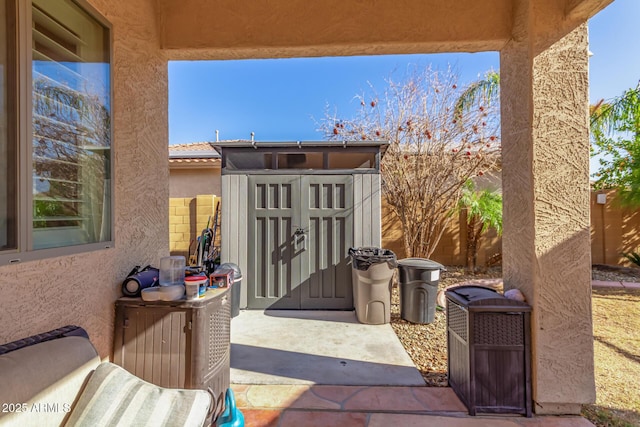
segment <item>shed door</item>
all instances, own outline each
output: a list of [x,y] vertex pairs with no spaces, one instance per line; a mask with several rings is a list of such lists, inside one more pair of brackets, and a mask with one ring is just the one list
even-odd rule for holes
[[300,177],[293,175],[276,176],[270,175],[249,176],[249,190],[248,259],[249,263],[248,292],[248,308],[276,308],[289,309],[300,308],[300,291],[299,287],[300,265],[297,257],[301,249],[294,253],[293,236],[300,223]]
[[347,264],[349,260],[348,250],[353,244],[353,176],[335,176],[309,175],[301,177],[301,212],[306,241],[306,250],[301,257],[301,309],[351,309],[353,305],[353,296],[351,280],[351,266]]
[[249,247],[248,308],[298,309],[353,309],[350,265],[348,265],[348,249],[353,243],[353,180],[352,176],[288,175],[259,175],[249,177]]

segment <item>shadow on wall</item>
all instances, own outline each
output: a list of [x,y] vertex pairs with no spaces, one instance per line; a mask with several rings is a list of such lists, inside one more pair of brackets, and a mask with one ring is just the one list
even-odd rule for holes
[[[590,205],[591,231],[590,229],[592,263],[631,266],[630,262],[621,255],[625,252],[640,252],[640,208],[626,208],[621,206],[615,190],[592,192]],[[445,265],[466,265],[466,224],[463,215],[457,215],[451,222],[431,258]],[[399,259],[404,258],[405,254],[402,238],[402,231],[401,224],[387,203],[383,200],[382,207],[382,246],[395,252]],[[493,255],[502,252],[502,239],[496,235],[493,229],[480,239],[478,258],[478,265],[482,265]],[[598,193],[606,194],[606,202],[602,204],[597,202]]]
[[[457,214],[450,222],[433,254],[429,258],[445,265],[466,265],[466,223],[464,214]],[[406,258],[403,241],[402,225],[387,202],[383,200],[382,205],[382,246],[393,251],[399,259]],[[478,266],[484,265],[487,260],[494,255],[501,252],[502,240],[493,229],[479,239]]]
[[[197,245],[197,239],[207,225],[207,221],[210,220],[209,227],[212,228],[212,223],[215,216],[215,207],[220,199],[218,196],[210,195],[199,196],[195,197],[179,198],[170,198],[169,224],[170,230],[169,241],[170,239],[170,255],[180,256],[184,256],[188,263],[189,255],[193,255]],[[220,244],[220,230],[218,230],[216,244]]]
[[197,245],[197,241],[195,240],[200,234],[201,230],[197,230],[197,198],[192,198],[189,203],[189,223],[190,237],[186,235],[186,239],[184,241],[188,242],[187,249],[182,255],[186,257],[185,258],[189,263],[189,256],[194,252]]
[[591,215],[591,244],[592,262],[598,264],[625,265],[631,265],[621,254],[625,252],[640,252],[640,209],[621,206],[619,198],[615,190],[604,191],[592,192],[590,201]]
[[539,244],[550,247],[536,260],[530,261],[534,256],[535,244],[515,234],[512,241],[505,233],[504,265],[510,268],[503,269],[505,289],[518,288],[525,294],[528,303],[533,306],[531,330],[532,344],[532,380],[535,413],[543,413],[553,407],[559,398],[571,405],[595,402],[595,396],[591,295],[591,265],[589,249],[589,228],[578,231],[563,239],[562,235],[568,234],[565,230],[576,230],[578,224],[575,216],[565,215],[554,221],[547,221],[545,229],[537,231]]

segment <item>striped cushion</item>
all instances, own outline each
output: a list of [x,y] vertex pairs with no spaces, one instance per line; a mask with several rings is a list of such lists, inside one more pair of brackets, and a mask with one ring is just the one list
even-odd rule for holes
[[70,415],[67,426],[85,426],[89,427],[112,426],[204,426],[211,403],[209,392],[201,390],[169,389],[157,386],[140,379],[117,365],[107,362],[99,365],[92,375]]

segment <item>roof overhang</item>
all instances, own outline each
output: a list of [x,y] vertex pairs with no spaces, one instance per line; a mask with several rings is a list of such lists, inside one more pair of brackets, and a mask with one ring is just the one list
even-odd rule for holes
[[523,10],[534,11],[538,23],[551,16],[550,23],[558,34],[566,33],[588,19],[613,0],[381,0],[371,1],[327,0],[319,1],[297,0],[273,0],[268,2],[247,0],[157,0],[155,4],[161,44],[169,59],[228,59],[306,57],[419,53],[499,51],[511,40],[517,37]]
[[173,152],[170,148],[169,157],[171,159],[197,159],[220,158],[219,153],[213,149],[205,151],[204,150],[182,151],[177,151]]
[[221,168],[221,160],[218,156],[218,158],[169,158],[169,169],[217,169]]
[[296,150],[316,150],[323,149],[340,148],[352,150],[357,150],[358,148],[373,147],[377,148],[383,156],[390,142],[379,140],[348,140],[340,141],[328,140],[326,141],[246,141],[222,142],[212,143],[213,147],[222,155],[222,151],[227,148],[234,149],[262,149],[260,150],[268,149],[287,150],[291,149]]

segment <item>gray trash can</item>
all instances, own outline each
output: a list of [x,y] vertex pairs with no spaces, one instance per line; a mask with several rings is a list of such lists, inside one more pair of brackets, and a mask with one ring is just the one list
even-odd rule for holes
[[435,317],[437,294],[440,275],[440,271],[446,269],[443,265],[427,259],[419,258],[407,258],[398,261],[399,277],[400,312],[401,318],[410,322],[423,324],[433,322]]
[[216,271],[224,269],[232,269],[234,272],[234,282],[231,288],[231,318],[236,317],[239,313],[240,298],[241,288],[241,284],[243,277],[240,269],[238,265],[234,263],[224,263],[217,267]]
[[365,324],[382,324],[390,322],[391,293],[391,281],[396,265],[396,255],[391,250],[371,247],[349,248],[352,265],[352,279],[354,298],[354,304],[358,321]]

